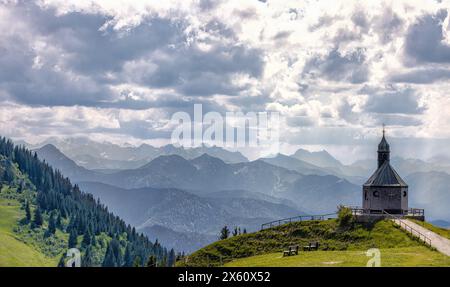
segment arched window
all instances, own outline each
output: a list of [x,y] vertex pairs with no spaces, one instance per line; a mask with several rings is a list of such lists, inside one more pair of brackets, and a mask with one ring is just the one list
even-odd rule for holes
[[379,197],[379,193],[376,189],[374,192],[373,190],[373,196],[377,198]]
[[407,190],[403,191],[403,197],[406,197],[407,195],[407,191],[405,191]]

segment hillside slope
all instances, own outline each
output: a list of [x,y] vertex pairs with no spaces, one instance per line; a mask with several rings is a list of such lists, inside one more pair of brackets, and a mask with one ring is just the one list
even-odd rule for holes
[[[405,233],[397,228],[389,221],[380,221],[374,224],[367,224],[353,223],[346,227],[341,227],[336,219],[323,221],[310,221],[296,222],[257,232],[233,237],[216,242],[195,252],[184,262],[179,262],[179,266],[219,266],[241,258],[252,258],[252,256],[273,254],[278,253],[278,258],[287,246],[294,245],[305,246],[311,242],[320,241],[320,252],[336,251],[365,251],[371,248],[387,249],[410,248],[419,248],[418,251],[423,250],[421,243],[411,238]],[[333,253],[324,253],[329,255],[329,261],[333,261]],[[442,259],[437,251],[432,251],[434,255]],[[266,265],[261,266],[272,266],[269,259]],[[325,255],[320,253],[316,255]]]
[[17,201],[4,199],[0,198],[0,267],[13,266],[19,267],[36,266],[41,266],[56,267],[59,259],[58,257],[48,257],[32,246],[28,245],[19,239],[14,232],[14,229],[18,220],[24,217],[24,212],[20,209],[20,205]]
[[0,225],[2,237],[0,248],[0,265],[5,266],[63,266],[66,260],[65,255],[69,248],[78,248],[81,253],[81,265],[86,267],[95,266],[115,267],[122,266],[145,266],[149,257],[156,257],[157,264],[163,266],[171,266],[175,259],[174,251],[170,252],[159,244],[150,242],[148,238],[141,234],[121,219],[108,211],[106,207],[89,195],[84,193],[60,173],[44,162],[39,160],[37,155],[22,147],[14,146],[11,141],[0,137],[0,200],[7,205],[1,207],[2,213]]

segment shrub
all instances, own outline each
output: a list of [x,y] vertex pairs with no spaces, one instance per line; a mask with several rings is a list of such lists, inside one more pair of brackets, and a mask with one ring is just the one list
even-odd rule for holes
[[353,215],[351,209],[343,206],[340,206],[338,212],[338,223],[340,227],[349,227],[352,225],[353,221]]

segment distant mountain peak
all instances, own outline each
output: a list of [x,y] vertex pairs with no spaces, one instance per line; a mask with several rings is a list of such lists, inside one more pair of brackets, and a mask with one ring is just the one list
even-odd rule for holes
[[309,163],[320,167],[338,167],[342,166],[342,163],[332,156],[330,153],[325,150],[312,152],[304,149],[300,148],[291,156],[295,158]]
[[60,153],[62,154],[62,152],[54,145],[50,143],[48,143],[43,146],[41,148],[37,149],[37,151],[41,151],[41,152],[45,151],[49,152],[48,151]]

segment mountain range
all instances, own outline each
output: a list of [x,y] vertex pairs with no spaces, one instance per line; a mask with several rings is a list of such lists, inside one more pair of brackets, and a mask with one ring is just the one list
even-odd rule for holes
[[[343,165],[326,151],[312,152],[300,149],[291,156],[279,154],[272,157],[249,161],[241,155],[218,148],[202,147],[194,151],[167,146],[162,148],[146,147],[122,147],[111,145],[111,150],[107,152],[109,143],[102,148],[111,160],[122,160],[133,163],[131,168],[103,165],[105,161],[101,161],[95,170],[87,169],[50,143],[35,150],[40,158],[44,159],[87,191],[98,197],[113,211],[153,239],[157,238],[167,246],[190,252],[216,239],[222,225],[238,226],[253,232],[264,222],[306,213],[317,214],[333,212],[339,204],[360,205],[361,185],[376,168],[376,160],[360,160],[351,165]],[[393,157],[392,164],[410,186],[411,194],[410,207],[426,208],[427,216],[432,219],[450,219],[450,215],[445,204],[450,201],[446,188],[450,183],[449,166],[442,160],[425,161]],[[79,157],[84,148],[84,155],[101,151],[90,148],[87,141],[87,147],[79,147],[72,154]],[[66,141],[67,149],[80,143]],[[147,156],[140,148],[155,152]],[[122,154],[112,156],[116,151]]]
[[186,149],[182,147],[177,147],[171,144],[160,147],[155,147],[147,144],[143,144],[139,146],[132,146],[130,145],[122,146],[106,142],[101,143],[84,138],[68,138],[64,139],[54,138],[50,138],[40,143],[32,145],[25,142],[20,143],[32,149],[37,149],[45,146],[49,144],[56,147],[80,166],[84,167],[91,170],[112,170],[131,169],[140,167],[146,164],[152,160],[162,155],[178,155],[188,159],[193,159],[205,153],[215,157],[219,158],[228,163],[245,162],[249,160],[239,152],[229,151],[220,147],[203,145],[199,147],[191,148]]
[[[83,182],[87,181],[103,183],[127,189],[132,189],[148,187],[157,188],[175,188],[184,190],[197,195],[201,195],[226,190],[242,190],[264,194],[268,196],[290,200],[301,210],[316,213],[334,211],[338,204],[355,204],[359,187],[344,179],[331,175],[324,175],[302,174],[292,170],[270,164],[263,160],[231,164],[226,163],[220,159],[204,154],[196,158],[189,160],[177,155],[160,156],[149,163],[139,168],[119,171],[106,174],[92,171],[69,164],[65,164],[63,158],[70,159],[66,157],[54,147],[49,144],[36,151],[38,155],[48,161],[75,182]],[[49,151],[59,154],[58,155],[48,156]],[[58,161],[50,161],[56,158]]]

